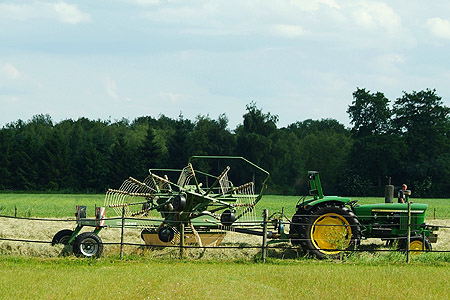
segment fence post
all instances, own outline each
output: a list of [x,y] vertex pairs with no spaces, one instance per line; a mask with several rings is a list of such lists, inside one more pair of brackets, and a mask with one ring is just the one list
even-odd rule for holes
[[262,251],[262,258],[263,264],[266,260],[266,255],[267,247],[266,249],[267,239],[267,225],[268,211],[269,210],[265,209],[263,211],[263,232]]
[[123,250],[124,234],[125,216],[125,206],[123,206],[122,210],[121,227],[121,234],[120,251],[120,259],[123,259]]
[[181,223],[180,230],[180,257],[181,259],[184,258],[184,253],[185,235],[185,228],[184,223]]
[[435,221],[436,217],[436,208],[434,208],[434,211],[433,216],[434,216],[433,218]]
[[407,246],[407,258],[406,262],[409,263],[410,261],[410,242],[411,224],[411,204],[408,200],[407,204],[408,206],[408,210],[407,227],[407,238],[406,242]]
[[15,206],[15,212],[14,217],[17,217],[17,206]]
[[422,252],[426,251],[425,250],[425,231],[422,231]]

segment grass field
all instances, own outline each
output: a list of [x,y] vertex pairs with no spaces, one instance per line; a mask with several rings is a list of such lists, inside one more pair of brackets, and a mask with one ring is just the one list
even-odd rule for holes
[[[96,260],[77,258],[73,256],[60,257],[62,246],[53,247],[48,244],[30,244],[0,241],[0,299],[252,299],[394,299],[398,298],[447,299],[450,292],[450,257],[449,253],[428,253],[412,257],[412,264],[405,264],[405,254],[397,252],[357,252],[340,260],[329,260],[319,261],[307,258],[295,250],[270,250],[267,264],[256,263],[260,256],[260,249],[209,249],[205,251],[198,249],[186,249],[186,258],[180,260],[178,249],[148,250],[138,247],[126,247],[124,261],[118,257],[118,246],[105,245],[104,257]],[[15,206],[19,216],[53,218],[73,218],[76,205],[88,205],[88,216],[93,216],[94,206],[103,206],[104,195],[30,194],[0,194],[0,215],[14,215]],[[74,223],[20,220],[0,218],[0,237],[6,238],[11,237],[48,241],[61,229],[74,227]],[[268,195],[258,205],[258,214],[266,207],[272,212],[280,211],[283,206],[287,216],[294,214],[298,197]],[[429,213],[436,207],[436,225],[450,225],[450,199],[421,199],[416,201],[429,204]],[[433,249],[449,250],[450,244],[450,229],[439,230],[440,239]],[[236,234],[237,238],[226,236],[225,242],[240,242],[260,244],[260,237]],[[104,242],[118,242],[120,235],[120,229],[104,229],[100,235]],[[139,230],[126,229],[125,242],[140,243]],[[382,202],[383,198],[361,198],[360,204]],[[427,218],[433,220],[432,212]]]
[[17,207],[17,216],[26,217],[55,217],[60,218],[69,217],[73,217],[75,213],[75,205],[84,205],[88,206],[88,212],[93,214],[95,205],[102,206],[104,202],[105,195],[99,194],[23,194],[9,193],[7,194],[0,194],[0,214],[13,216]]
[[360,263],[305,260],[288,260],[258,264],[251,263],[205,262],[170,260],[151,261],[142,259],[121,261],[104,259],[96,260],[82,260],[73,258],[57,259],[13,258],[0,257],[0,299],[409,299],[448,299],[450,288],[448,281],[450,270],[447,264],[430,265],[419,262],[408,265],[404,263]]

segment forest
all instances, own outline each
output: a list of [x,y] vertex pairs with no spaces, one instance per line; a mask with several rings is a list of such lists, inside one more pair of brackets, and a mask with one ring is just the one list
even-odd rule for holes
[[347,110],[351,126],[347,128],[336,120],[328,118],[298,121],[285,127],[278,128],[278,116],[264,111],[253,102],[247,105],[243,120],[234,130],[229,130],[227,117],[225,113],[215,119],[199,114],[194,121],[180,115],[176,120],[162,115],[157,118],[142,116],[131,121],[127,119],[115,120],[66,119],[55,124],[49,115],[36,115],[27,121],[20,120],[7,124],[0,129],[0,190],[7,192],[21,191],[36,192],[100,193],[109,188],[118,188],[124,179],[131,177],[142,179],[147,175],[149,168],[183,168],[191,155],[223,155],[242,156],[269,171],[271,175],[268,193],[288,195],[304,195],[308,193],[306,175],[308,170],[319,170],[326,195],[348,196],[384,196],[384,187],[390,177],[396,187],[406,182],[414,197],[450,197],[450,109],[444,105],[442,99],[431,89],[403,93],[401,97],[391,102],[382,92],[372,92],[359,87],[353,94],[353,99]]

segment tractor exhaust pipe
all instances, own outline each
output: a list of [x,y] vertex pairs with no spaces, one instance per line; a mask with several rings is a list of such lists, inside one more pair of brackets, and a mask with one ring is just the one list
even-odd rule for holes
[[394,193],[394,187],[395,186],[391,185],[391,177],[387,177],[388,179],[388,185],[385,186],[385,203],[393,203]]

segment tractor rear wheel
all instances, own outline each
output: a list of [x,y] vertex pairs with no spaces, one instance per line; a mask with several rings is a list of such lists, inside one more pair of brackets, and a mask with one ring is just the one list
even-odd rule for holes
[[[419,254],[423,251],[431,251],[432,247],[431,243],[427,237],[426,236],[424,240],[422,236],[414,236],[410,238],[410,253],[413,254]],[[399,244],[399,248],[404,251],[407,251],[407,240],[403,238]]]
[[92,232],[84,232],[76,237],[73,243],[73,252],[76,256],[83,257],[100,257],[103,251],[103,244],[101,238],[96,234]]
[[354,249],[359,245],[361,237],[360,224],[355,214],[350,209],[345,206],[332,203],[326,203],[313,208],[307,212],[301,209],[294,215],[292,227],[298,234],[299,240],[298,240],[304,251],[320,259],[327,257],[335,257],[344,250],[350,249]]
[[300,234],[299,230],[300,226],[304,224],[306,222],[305,218],[308,216],[308,212],[304,209],[303,208],[299,208],[296,213],[293,217],[291,222],[290,225],[289,234],[291,237],[291,243],[296,246],[301,245],[300,240]]

